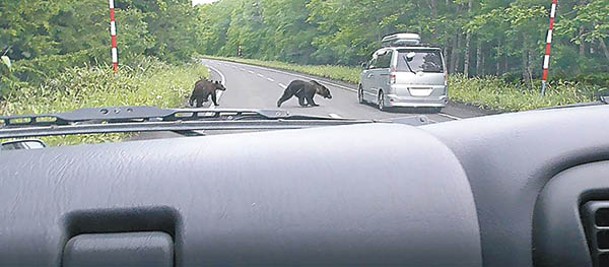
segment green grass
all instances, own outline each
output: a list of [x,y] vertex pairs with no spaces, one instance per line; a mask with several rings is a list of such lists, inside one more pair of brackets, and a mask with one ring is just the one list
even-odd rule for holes
[[[480,108],[501,111],[521,111],[554,106],[585,102],[591,101],[595,92],[603,88],[586,85],[582,85],[570,82],[558,82],[550,86],[545,97],[540,97],[539,90],[530,90],[521,85],[508,83],[496,77],[467,78],[462,75],[450,75],[449,80],[449,95],[452,101],[470,104]],[[273,61],[265,61],[249,59],[206,56],[206,58],[231,61],[256,65],[303,73],[332,79],[355,84],[359,83],[360,68],[328,65],[299,65]],[[539,81],[533,87],[540,88]]]
[[[4,115],[53,113],[70,111],[82,108],[116,106],[153,106],[163,108],[174,108],[181,107],[192,89],[192,85],[201,76],[208,76],[208,69],[199,64],[193,64],[181,66],[170,65],[151,59],[144,59],[137,64],[130,66],[123,66],[116,77],[109,67],[81,67],[66,69],[63,73],[36,86],[25,86],[16,90],[7,97],[7,101],[0,103],[0,112]],[[40,138],[50,145],[65,145],[85,143],[115,142],[127,138],[129,134],[105,134],[103,135],[83,135]]]

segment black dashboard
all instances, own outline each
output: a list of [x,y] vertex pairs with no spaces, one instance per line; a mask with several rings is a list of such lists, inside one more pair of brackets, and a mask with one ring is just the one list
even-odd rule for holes
[[398,124],[381,123],[265,132],[134,141],[119,143],[8,151],[0,154],[0,266],[400,266],[605,266],[609,261],[609,161],[608,106],[597,106],[505,114],[415,127]]

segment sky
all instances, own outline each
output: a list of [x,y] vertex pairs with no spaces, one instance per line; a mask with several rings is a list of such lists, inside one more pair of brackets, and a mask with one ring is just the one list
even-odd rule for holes
[[218,1],[219,0],[192,0],[192,4],[195,5],[199,4],[210,3]]

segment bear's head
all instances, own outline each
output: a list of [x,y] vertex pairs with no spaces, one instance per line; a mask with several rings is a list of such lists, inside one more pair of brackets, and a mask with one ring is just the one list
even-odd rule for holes
[[220,82],[219,81],[215,81],[214,84],[214,85],[216,89],[217,90],[226,91],[226,87]]
[[311,83],[313,83],[316,87],[316,93],[321,96],[328,99],[332,99],[332,96],[328,88],[321,84],[316,81],[312,80]]

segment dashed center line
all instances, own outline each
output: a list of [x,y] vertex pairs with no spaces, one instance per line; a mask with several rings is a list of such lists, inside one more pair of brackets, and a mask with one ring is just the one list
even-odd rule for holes
[[336,114],[329,114],[330,117],[336,119],[341,119],[342,117],[340,115]]
[[254,71],[249,70],[248,72],[251,74],[254,74]]
[[261,74],[258,74],[256,75],[262,78],[265,78],[265,76]]
[[269,77],[267,77],[267,80],[272,82],[276,81],[275,80]]
[[239,68],[239,70],[244,71],[246,70],[243,68]]
[[281,83],[278,83],[279,86],[285,89],[286,87],[287,89],[287,86]]

